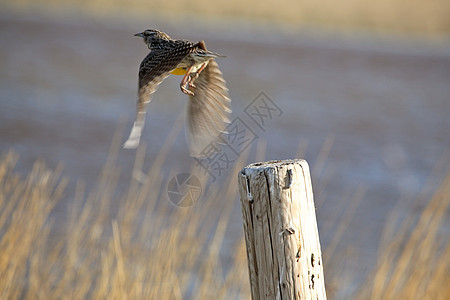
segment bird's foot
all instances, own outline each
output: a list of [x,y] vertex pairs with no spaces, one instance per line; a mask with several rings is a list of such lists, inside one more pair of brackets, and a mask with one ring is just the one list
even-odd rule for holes
[[194,96],[194,93],[187,88],[186,86],[191,85],[188,83],[185,85],[181,84],[180,87],[182,92],[187,95],[190,96]]
[[192,70],[192,65],[187,71],[187,72],[183,78],[183,79],[180,85],[181,91],[187,95],[194,96],[194,93],[190,90],[187,88],[194,88],[196,87],[194,84],[195,79],[198,77],[198,73],[190,73],[191,68]]

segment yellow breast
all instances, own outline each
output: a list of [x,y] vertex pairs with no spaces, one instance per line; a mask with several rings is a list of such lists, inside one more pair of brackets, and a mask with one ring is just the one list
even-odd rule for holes
[[171,72],[169,73],[176,75],[184,75],[188,72],[185,69],[181,68],[177,68],[175,69]]

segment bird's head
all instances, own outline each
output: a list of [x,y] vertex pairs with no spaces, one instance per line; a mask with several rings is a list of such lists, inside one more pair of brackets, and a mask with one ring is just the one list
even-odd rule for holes
[[153,46],[157,45],[163,41],[166,40],[171,40],[170,36],[169,36],[163,32],[160,31],[155,29],[148,29],[140,33],[135,34],[135,36],[142,37],[144,41],[148,46],[150,49],[152,45]]

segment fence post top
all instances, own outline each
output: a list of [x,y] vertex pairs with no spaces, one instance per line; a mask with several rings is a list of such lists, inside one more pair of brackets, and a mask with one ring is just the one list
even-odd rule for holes
[[287,159],[285,160],[273,160],[265,162],[259,162],[250,164],[245,167],[241,170],[240,174],[245,175],[249,175],[247,174],[260,170],[258,171],[269,169],[273,169],[288,165],[298,164],[305,168],[305,167],[309,169],[309,166],[306,160],[300,159]]

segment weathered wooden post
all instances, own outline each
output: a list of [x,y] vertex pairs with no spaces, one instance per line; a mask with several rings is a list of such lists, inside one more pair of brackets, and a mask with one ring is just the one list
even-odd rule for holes
[[252,299],[326,299],[321,251],[317,226],[309,168],[307,162],[303,160],[285,160],[251,164],[244,168],[239,174],[239,185],[247,252]]

